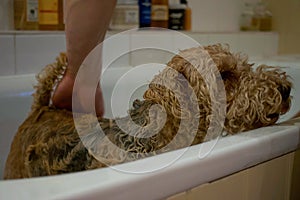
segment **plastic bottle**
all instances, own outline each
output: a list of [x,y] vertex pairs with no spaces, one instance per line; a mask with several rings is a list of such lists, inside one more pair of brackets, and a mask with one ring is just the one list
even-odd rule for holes
[[14,0],[14,26],[16,30],[37,30],[38,28],[38,0]]
[[184,30],[189,31],[192,29],[192,11],[191,9],[188,5],[188,4],[187,0],[181,0],[181,4],[184,4],[186,6],[185,9],[184,24]]
[[168,28],[168,20],[169,16],[168,11],[169,10],[168,5],[168,0],[152,0],[151,13],[151,27],[155,27]]
[[184,30],[185,16],[186,5],[180,3],[180,0],[170,0],[169,3],[169,29],[176,30]]
[[63,17],[64,4],[63,0],[39,0],[39,29],[42,30],[64,30],[64,15]]
[[151,0],[139,0],[139,27],[150,27],[151,23]]

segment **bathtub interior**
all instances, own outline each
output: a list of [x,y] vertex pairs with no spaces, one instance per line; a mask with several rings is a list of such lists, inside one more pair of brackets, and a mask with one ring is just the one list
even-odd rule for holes
[[[26,117],[30,109],[32,98],[33,89],[32,87],[35,83],[35,77],[33,73],[28,75],[6,76],[0,77],[0,104],[1,108],[0,117],[0,127],[1,132],[0,137],[0,146],[1,150],[0,165],[0,177],[2,178],[5,163],[12,139],[17,130],[18,127]],[[162,67],[154,68],[149,68],[149,71],[133,70],[133,68],[127,67],[122,67],[120,68],[115,68],[107,69],[104,73],[102,84],[105,100],[105,108],[106,112],[105,117],[113,117],[125,115],[133,100],[137,98],[142,98],[143,91],[147,88],[146,84],[138,84],[138,88],[136,78],[138,77],[146,83],[149,82],[156,73],[162,69]],[[263,63],[272,65],[285,67],[286,72],[290,75],[293,80],[294,84],[292,91],[292,106],[289,112],[280,118],[279,122],[289,119],[297,113],[300,107],[298,99],[300,99],[300,94],[296,91],[300,91],[300,62],[293,62],[273,60],[268,60],[255,60],[256,63]],[[130,94],[129,99],[124,98],[124,93],[128,93],[128,87],[130,87],[130,92],[133,88],[138,89]],[[120,86],[115,95],[112,92],[116,84],[121,79],[123,79],[123,83],[116,85]],[[118,106],[119,104],[120,108],[113,111],[111,109],[112,106]],[[112,102],[111,99],[112,96],[119,101]]]

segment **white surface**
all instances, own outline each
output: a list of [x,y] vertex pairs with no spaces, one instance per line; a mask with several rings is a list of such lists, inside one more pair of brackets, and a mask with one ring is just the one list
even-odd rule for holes
[[50,35],[16,35],[15,41],[16,41],[15,47],[16,53],[16,74],[22,74],[35,73],[41,70],[45,65],[53,62],[56,56],[58,56],[60,52],[65,52],[65,39],[64,35],[60,35],[56,34]]
[[192,9],[192,30],[196,31],[207,32],[230,32],[239,30],[239,23],[240,15],[243,10],[243,2],[258,2],[261,0],[225,0],[227,1],[221,0],[188,0],[189,5]]
[[[37,73],[47,64],[54,62],[56,57],[60,52],[65,51],[65,37],[64,32],[25,32],[0,32],[0,75],[9,75],[20,74]],[[187,48],[195,46],[184,40],[178,38],[178,34],[174,32],[150,31],[136,31],[138,32],[123,33],[116,36],[114,32],[108,32],[107,37],[114,36],[109,42],[104,44],[103,61],[105,65],[109,63],[111,67],[126,66],[135,66],[144,63],[152,62],[167,63],[171,53],[160,51],[156,47],[155,51],[147,47],[160,45],[161,49],[172,49],[176,51],[180,49]],[[203,45],[219,43],[228,43],[231,47],[231,51],[245,53],[250,56],[273,56],[277,54],[278,46],[278,34],[273,32],[239,32],[217,33],[181,32]],[[134,51],[135,47],[146,47],[140,51]],[[111,57],[118,58],[111,63]]]
[[0,34],[0,75],[8,75],[15,74],[15,61],[14,42],[14,36],[10,35],[5,35],[1,36]]
[[[28,180],[0,181],[0,189],[1,199],[103,199],[160,199],[185,190],[203,183],[205,183],[230,174],[275,157],[293,150],[296,148],[299,142],[299,129],[295,126],[273,126],[221,139],[208,157],[201,159],[198,158],[201,145],[191,147],[183,157],[169,167],[155,172],[142,174],[128,174],[119,172],[109,168],[64,175],[40,178],[36,178]],[[124,165],[124,167],[142,167],[146,165],[156,166],[161,160],[177,152],[171,152],[165,154],[149,158]]]
[[[267,127],[220,139],[214,149],[207,157],[200,159],[201,149],[215,141],[213,141],[187,148],[185,154],[172,164],[166,168],[151,173],[137,174],[124,173],[110,168],[106,168],[70,174],[55,176],[20,180],[0,181],[0,199],[108,199],[159,199],[188,189],[203,183],[211,181],[281,155],[296,149],[299,144],[299,128],[296,126],[282,126],[275,126]],[[0,77],[0,101],[1,111],[0,116],[1,132],[0,136],[1,146],[1,172],[5,161],[10,143],[17,127],[26,116],[31,103],[31,99],[32,85],[35,83],[33,74],[20,76]],[[163,161],[173,156],[175,156],[183,150],[180,150],[125,164],[118,167],[125,170],[137,168],[139,169],[150,168],[155,168]],[[131,68],[115,68],[108,71],[104,79],[103,77],[104,96],[109,98],[113,83],[125,72]],[[300,76],[300,69],[290,68],[291,76],[295,78]],[[297,95],[295,90],[300,87],[298,82],[292,92]],[[260,60],[263,62],[277,62],[270,60]],[[297,103],[296,99],[300,99],[296,96],[292,103]],[[298,63],[293,61],[295,68]],[[292,64],[285,61],[284,64]],[[295,112],[293,109],[289,112]],[[106,103],[110,101],[106,99]],[[294,59],[287,59],[290,61]]]

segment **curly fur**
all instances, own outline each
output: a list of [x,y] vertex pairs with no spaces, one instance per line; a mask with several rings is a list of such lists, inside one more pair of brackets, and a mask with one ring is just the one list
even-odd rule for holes
[[[42,72],[37,76],[38,82],[31,111],[28,117],[19,128],[13,141],[6,165],[4,179],[25,178],[73,172],[97,168],[129,161],[156,154],[188,146],[191,144],[187,138],[192,137],[192,144],[197,144],[207,140],[206,136],[212,118],[216,117],[216,126],[222,126],[227,133],[232,134],[274,124],[278,119],[280,114],[284,114],[290,108],[290,92],[292,85],[287,75],[279,68],[262,65],[255,69],[249,64],[246,56],[231,53],[228,47],[219,44],[203,47],[197,47],[181,51],[178,55],[174,56],[163,71],[156,75],[144,95],[144,101],[136,100],[127,117],[115,119],[96,118],[88,114],[81,115],[78,125],[75,129],[72,112],[58,109],[51,105],[50,99],[53,89],[62,76],[67,65],[67,60],[65,54],[61,54],[56,63],[46,66]],[[190,125],[181,122],[195,117],[191,110],[181,108],[180,102],[186,102],[185,106],[189,108],[195,106],[189,104],[191,95],[186,88],[190,86],[195,95],[199,113],[195,113],[199,121],[195,136],[188,134],[195,131]],[[212,76],[215,69],[209,66],[214,63],[220,73],[226,92],[226,99],[216,92],[212,96],[210,92],[216,88],[214,83],[218,83],[218,77]],[[226,101],[226,116],[224,125],[218,120],[220,116],[211,116],[216,113],[221,115],[222,111],[212,112],[211,107],[213,101],[217,105]],[[109,141],[98,137],[95,128],[99,123]],[[126,133],[117,125],[116,120],[128,129],[131,134]],[[123,150],[122,154],[109,144],[111,142]],[[134,129],[129,122],[130,118],[140,127]],[[162,109],[166,114],[166,122],[160,119]],[[105,155],[103,162],[96,159],[97,154]],[[176,135],[180,125],[184,130],[184,134]],[[83,142],[93,144],[93,148],[86,148]],[[155,111],[151,110],[153,105],[161,105]],[[205,78],[213,82],[210,85],[206,84]],[[162,85],[171,84],[172,90]],[[169,145],[173,138],[177,137],[175,142]],[[81,130],[79,136],[77,130]],[[155,131],[159,133],[153,135]]]

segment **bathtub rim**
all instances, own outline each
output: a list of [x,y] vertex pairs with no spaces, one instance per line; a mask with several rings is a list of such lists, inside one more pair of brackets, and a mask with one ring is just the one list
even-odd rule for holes
[[[298,148],[300,143],[299,128],[300,119],[291,125],[287,124],[283,124],[266,127],[223,138],[219,142],[213,152],[204,159],[198,159],[196,155],[202,144],[197,145],[190,147],[184,156],[167,169],[142,175],[124,174],[110,168],[105,168],[88,171],[45,177],[41,177],[29,179],[7,180],[0,181],[0,193],[3,199],[38,199],[42,198],[53,199],[96,199],[100,196],[106,199],[135,199],[139,198],[148,199],[166,198],[166,197],[186,190],[198,185],[206,183],[248,168],[255,165],[280,156],[295,150]],[[174,152],[169,152],[161,155],[128,163],[122,165],[142,165],[148,162],[157,162],[165,156],[170,156],[167,154],[174,154]],[[99,180],[105,180],[106,182],[99,182]],[[114,191],[117,187],[119,192]],[[43,188],[39,188],[42,184]],[[131,188],[139,188],[136,190]]]

